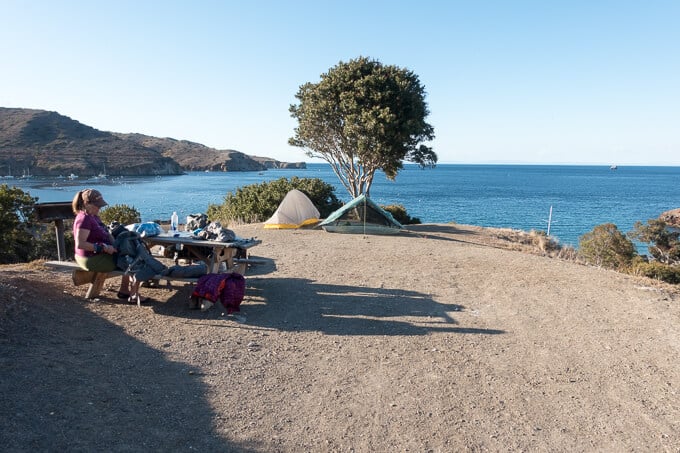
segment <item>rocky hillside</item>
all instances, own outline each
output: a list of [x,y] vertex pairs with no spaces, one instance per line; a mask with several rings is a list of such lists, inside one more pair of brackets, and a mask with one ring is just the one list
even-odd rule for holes
[[110,175],[160,175],[179,174],[185,171],[257,171],[269,168],[304,168],[305,162],[290,164],[266,158],[252,157],[234,150],[218,150],[196,143],[168,138],[159,138],[136,134],[124,134],[101,131],[54,112],[39,110],[0,107],[0,177],[10,174],[17,176],[27,172],[39,176],[53,176],[75,174],[82,176],[93,176],[104,172]]

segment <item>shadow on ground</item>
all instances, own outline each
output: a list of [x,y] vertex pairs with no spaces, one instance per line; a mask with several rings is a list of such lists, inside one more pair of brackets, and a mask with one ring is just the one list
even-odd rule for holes
[[[465,236],[469,236],[473,237],[478,235],[478,233],[470,230],[457,228],[453,225],[431,224],[425,224],[421,225],[408,225],[402,234],[407,235],[415,235],[421,238],[466,243],[476,243],[474,242],[469,242],[462,238]],[[459,236],[459,238],[451,237],[454,235]]]
[[295,331],[318,331],[332,335],[423,335],[433,332],[443,332],[492,335],[505,333],[501,330],[469,328],[457,325],[454,314],[465,309],[460,305],[439,303],[426,294],[409,290],[322,284],[306,279],[255,278],[248,280],[246,304],[241,307],[247,315],[247,325]]
[[65,295],[54,298],[54,285],[16,279],[15,289],[27,300],[24,310],[3,321],[0,331],[0,427],[0,440],[4,452],[24,451],[262,451],[256,446],[236,445],[213,430],[215,415],[205,398],[206,388],[202,382],[199,371],[184,364],[168,360],[162,351],[154,350],[123,331],[120,327],[100,318],[88,310],[83,299]]

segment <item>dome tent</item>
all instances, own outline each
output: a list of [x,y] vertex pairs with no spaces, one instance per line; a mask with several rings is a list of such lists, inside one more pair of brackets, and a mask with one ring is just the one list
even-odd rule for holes
[[325,231],[332,232],[362,234],[397,234],[404,228],[399,222],[394,219],[391,213],[383,209],[369,198],[362,194],[328,216],[320,225]]
[[294,189],[288,192],[271,218],[264,223],[264,228],[275,229],[293,229],[318,223],[320,214],[318,210],[307,196],[299,190]]

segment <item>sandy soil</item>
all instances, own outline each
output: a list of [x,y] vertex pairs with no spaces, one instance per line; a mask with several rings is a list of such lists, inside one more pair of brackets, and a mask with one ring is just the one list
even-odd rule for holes
[[190,287],[146,289],[156,302],[140,308],[116,300],[114,278],[100,300],[84,300],[85,287],[73,287],[67,275],[30,265],[0,267],[0,444],[4,451],[222,451],[254,452],[529,451],[680,451],[680,293],[677,288],[578,264],[507,249],[509,245],[479,228],[450,225],[422,225],[413,233],[387,237],[331,234],[319,230],[273,231],[250,225],[234,228],[238,235],[264,240],[251,254],[269,261],[249,269],[243,310],[245,324],[223,315],[218,306],[204,312],[187,309]]

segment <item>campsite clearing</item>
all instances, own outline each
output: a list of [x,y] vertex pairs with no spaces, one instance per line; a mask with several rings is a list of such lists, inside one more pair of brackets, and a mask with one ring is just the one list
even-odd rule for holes
[[248,270],[246,297],[241,308],[248,322],[237,324],[214,307],[206,312],[187,310],[188,289],[176,291],[150,287],[146,293],[158,302],[138,309],[115,299],[115,281],[100,301],[85,301],[83,289],[73,287],[67,276],[56,273],[45,279],[45,269],[37,265],[0,266],[0,362],[4,366],[0,387],[0,437],[4,451],[141,451],[238,451],[243,452],[372,451],[680,451],[680,293],[677,287],[509,249],[519,244],[508,243],[489,230],[458,225],[420,225],[415,233],[386,236],[339,235],[317,230],[268,230],[260,224],[235,227],[236,234],[263,240],[254,251],[272,261]]

